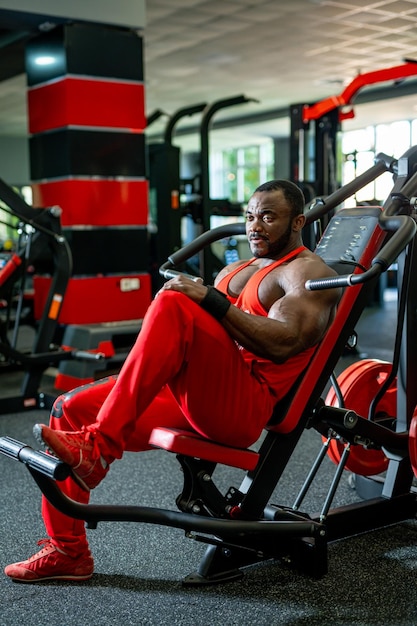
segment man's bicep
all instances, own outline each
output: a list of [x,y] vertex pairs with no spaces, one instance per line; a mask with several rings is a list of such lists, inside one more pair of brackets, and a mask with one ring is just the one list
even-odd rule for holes
[[269,312],[269,317],[285,323],[288,329],[294,336],[298,336],[299,340],[304,344],[311,345],[319,340],[329,324],[334,306],[334,297],[329,298],[329,292],[311,292],[299,290],[299,291],[287,294],[278,300],[271,308]]

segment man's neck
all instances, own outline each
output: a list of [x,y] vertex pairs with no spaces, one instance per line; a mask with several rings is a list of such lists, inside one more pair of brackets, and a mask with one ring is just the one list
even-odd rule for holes
[[284,248],[279,254],[271,256],[267,256],[263,257],[261,256],[257,257],[257,259],[259,267],[264,267],[282,259],[304,245],[302,241],[298,241]]

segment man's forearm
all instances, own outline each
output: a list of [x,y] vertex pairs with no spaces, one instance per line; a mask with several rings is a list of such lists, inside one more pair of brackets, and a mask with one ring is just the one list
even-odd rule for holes
[[235,341],[244,348],[260,357],[265,358],[277,363],[282,363],[290,357],[304,349],[304,346],[299,343],[299,337],[290,332],[289,328],[282,322],[265,317],[250,314],[244,312],[232,305],[228,310],[221,322],[224,327]]

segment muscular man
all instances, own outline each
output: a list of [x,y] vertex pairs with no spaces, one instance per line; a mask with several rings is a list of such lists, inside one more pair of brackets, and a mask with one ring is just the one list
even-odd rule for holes
[[[284,396],[306,365],[333,318],[339,290],[306,291],[305,281],[334,274],[319,257],[303,246],[301,232],[305,222],[303,194],[292,182],[275,179],[258,187],[249,201],[246,211],[246,231],[253,259],[233,263],[219,272],[214,289],[181,275],[168,281],[159,292],[146,313],[140,333],[119,374],[75,390],[57,398],[51,414],[50,427],[37,423],[33,432],[48,449],[72,467],[74,474],[63,483],[63,491],[74,500],[87,503],[90,491],[105,477],[113,460],[123,457],[124,450],[139,451],[148,449],[149,433],[155,425],[192,429],[211,440],[239,447],[247,447],[256,441],[270,418],[275,403]],[[94,568],[83,521],[69,518],[56,510],[43,498],[42,513],[49,538],[41,541],[42,549],[27,560],[7,566],[4,572],[15,581],[34,582],[51,579],[84,580],[92,576]]]

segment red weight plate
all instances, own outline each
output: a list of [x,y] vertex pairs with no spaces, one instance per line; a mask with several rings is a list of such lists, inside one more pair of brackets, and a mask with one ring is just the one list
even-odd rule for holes
[[[361,374],[362,370],[366,370],[370,364],[376,362],[371,359],[364,359],[350,365],[337,377],[337,381],[344,398],[346,393],[350,394],[350,390],[355,381]],[[339,463],[341,455],[343,451],[343,446],[335,440],[331,440],[328,455],[336,465]],[[325,399],[325,404],[329,406],[338,406],[338,401],[334,387],[331,387]],[[322,436],[323,442],[327,441],[327,437]]]
[[414,474],[417,479],[417,407],[411,420],[409,432],[409,449],[410,459],[412,467]]
[[[343,371],[337,380],[344,398],[345,407],[354,411],[363,417],[367,417],[371,403],[385,381],[391,370],[393,364],[383,361],[370,359],[366,359],[353,364]],[[386,471],[388,464],[388,460],[382,450],[367,449],[360,445],[352,445],[350,453],[345,468],[355,474],[367,476],[376,475]],[[375,413],[384,413],[391,416],[396,416],[396,381],[395,379],[377,405]],[[334,438],[330,444],[328,455],[334,463],[338,464],[346,444]],[[326,398],[326,405],[337,406],[338,403],[334,389],[331,389]],[[415,445],[417,459],[417,441]]]

